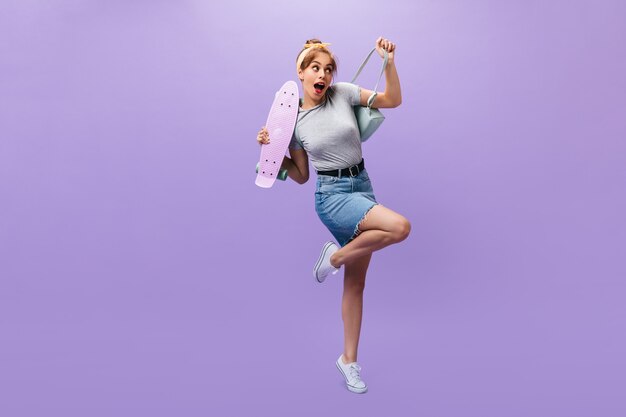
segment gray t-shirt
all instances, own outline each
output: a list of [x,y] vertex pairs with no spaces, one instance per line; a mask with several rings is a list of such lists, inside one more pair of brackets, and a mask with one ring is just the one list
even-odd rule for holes
[[314,168],[318,171],[341,169],[358,164],[362,158],[362,153],[360,136],[353,106],[360,104],[360,86],[342,81],[330,87],[334,92],[331,97],[327,97],[326,102],[307,110],[299,109],[296,127],[289,146],[290,149],[305,149]]

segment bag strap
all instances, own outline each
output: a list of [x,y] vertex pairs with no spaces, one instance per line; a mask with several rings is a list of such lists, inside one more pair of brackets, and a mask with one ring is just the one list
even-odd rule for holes
[[[370,98],[368,99],[368,103],[367,107],[370,108],[374,100],[378,93],[377,90],[378,86],[388,62],[388,52],[383,49],[384,54],[384,58],[383,62],[377,82],[374,88],[374,92]],[[352,84],[357,79],[364,67],[367,63],[372,54],[377,50],[374,47],[369,53],[359,68],[356,74],[353,78],[351,82]]]

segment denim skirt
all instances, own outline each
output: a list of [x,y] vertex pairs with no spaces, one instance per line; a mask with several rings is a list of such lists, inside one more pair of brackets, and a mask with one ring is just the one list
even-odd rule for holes
[[364,169],[356,177],[346,176],[338,177],[318,174],[315,195],[315,208],[320,219],[342,247],[348,243],[360,233],[358,226],[372,207],[378,204],[374,195],[372,185],[366,170]]

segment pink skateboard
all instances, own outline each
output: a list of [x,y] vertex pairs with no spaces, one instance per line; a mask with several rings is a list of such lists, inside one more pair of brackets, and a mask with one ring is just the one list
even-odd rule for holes
[[281,165],[294,131],[298,113],[299,101],[299,94],[297,84],[293,81],[287,81],[276,94],[266,122],[266,128],[269,134],[270,143],[261,146],[261,154],[255,184],[263,188],[271,188],[278,176]]

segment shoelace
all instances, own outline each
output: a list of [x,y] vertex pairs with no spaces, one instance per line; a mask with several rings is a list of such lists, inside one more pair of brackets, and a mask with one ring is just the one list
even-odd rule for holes
[[360,381],[360,372],[362,368],[358,365],[358,364],[354,363],[350,365],[349,369],[350,377],[352,378]]

